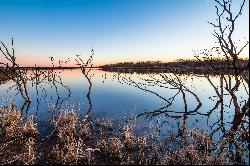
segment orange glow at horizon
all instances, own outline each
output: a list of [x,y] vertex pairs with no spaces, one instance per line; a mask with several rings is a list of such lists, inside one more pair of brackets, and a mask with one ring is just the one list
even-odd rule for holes
[[[92,62],[95,67],[107,64],[117,63],[122,62],[129,62],[148,61],[158,61],[167,62],[174,61],[181,58],[184,59],[189,59],[193,57],[189,57],[177,56],[169,57],[165,56],[167,57],[148,58],[142,58],[144,59],[138,58],[131,59],[129,58],[122,58],[104,59],[95,59],[95,56]],[[52,66],[52,61],[48,60],[50,59],[48,58],[36,57],[38,58],[22,59],[18,59],[17,61],[20,66],[44,66],[48,67]],[[62,66],[69,67],[77,66],[74,58],[73,58],[70,60],[72,61],[67,64],[63,64]],[[53,62],[55,66],[59,66],[59,59],[55,59]]]
[[[95,59],[95,56],[92,62],[94,67],[97,67],[102,65],[111,64],[122,62],[129,62],[148,61],[156,61],[167,62],[171,62],[175,61],[179,59],[194,59],[194,57],[192,56],[174,56],[168,57],[170,56],[164,56],[166,57],[148,58],[142,58],[144,59],[136,58],[132,59],[128,58],[122,58],[104,59]],[[52,66],[52,62],[49,58],[41,57],[35,57],[37,58],[22,59],[18,59],[17,57],[17,61],[20,66],[25,66],[25,67],[29,66],[33,66],[50,67]],[[76,66],[76,63],[74,58],[71,58],[71,60],[69,63],[65,64],[64,64],[61,66],[68,67],[72,67]],[[53,62],[55,66],[59,66],[59,59],[55,59]],[[243,58],[249,58],[249,56],[240,56]]]

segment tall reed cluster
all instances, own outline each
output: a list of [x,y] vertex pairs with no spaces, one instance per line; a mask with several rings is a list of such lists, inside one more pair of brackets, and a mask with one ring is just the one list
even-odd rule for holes
[[159,141],[159,138],[152,138],[152,133],[145,134],[141,135],[137,134],[130,123],[126,124],[123,129],[114,129],[112,122],[107,120],[93,119],[87,115],[80,118],[74,109],[69,109],[56,114],[52,114],[48,121],[49,134],[45,136],[40,134],[36,125],[32,117],[23,116],[21,111],[17,110],[14,105],[10,105],[0,107],[0,164],[24,164],[28,165],[35,164],[65,164],[75,165],[86,164],[90,165],[103,164],[117,164],[126,165],[130,164],[153,165],[175,165],[179,164],[190,165],[207,164],[205,165],[224,164],[232,164],[227,158],[226,153],[220,151],[215,149],[220,149],[220,144],[214,144],[210,137],[203,130],[183,131],[182,136],[178,137],[174,134],[169,134],[163,141]]

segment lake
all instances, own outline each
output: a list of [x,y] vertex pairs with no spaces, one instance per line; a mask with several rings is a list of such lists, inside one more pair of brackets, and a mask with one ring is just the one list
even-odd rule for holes
[[[30,105],[24,105],[24,101],[15,86],[15,82],[9,81],[0,85],[0,90],[1,104],[5,105],[12,102],[16,104],[18,108],[23,108],[25,115],[35,115],[38,126],[41,133],[46,134],[47,128],[42,124],[50,115],[53,109],[58,110],[75,109],[80,116],[88,113],[91,117],[112,120],[114,124],[123,125],[127,119],[131,119],[135,120],[135,128],[139,133],[150,128],[152,131],[158,127],[161,129],[161,136],[165,137],[169,131],[177,133],[181,126],[191,130],[195,128],[199,128],[203,129],[211,135],[216,140],[223,139],[227,132],[236,126],[237,129],[244,127],[248,129],[249,116],[244,115],[240,120],[235,113],[235,108],[230,96],[225,87],[232,77],[231,84],[235,84],[233,77],[227,76],[223,77],[219,75],[208,76],[200,75],[178,75],[171,73],[129,73],[109,72],[96,69],[91,70],[88,77],[91,81],[91,85],[82,73],[80,69],[75,69],[71,70],[54,70],[54,82],[44,80],[36,84],[30,81],[26,84],[31,101]],[[248,94],[249,90],[248,85],[243,80],[235,93],[241,109],[250,96]],[[221,100],[217,93],[223,94]],[[236,124],[237,118],[240,122]]]

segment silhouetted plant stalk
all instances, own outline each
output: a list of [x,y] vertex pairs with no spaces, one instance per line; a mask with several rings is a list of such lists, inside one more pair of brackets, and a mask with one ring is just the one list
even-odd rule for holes
[[90,71],[91,71],[93,66],[92,62],[93,60],[94,51],[95,50],[91,49],[91,54],[89,58],[85,63],[81,57],[80,56],[82,55],[76,55],[75,61],[77,62],[76,65],[80,67],[82,73],[87,80],[89,85],[88,87],[88,91],[86,96],[88,100],[89,106],[88,110],[86,114],[89,114],[92,109],[93,105],[92,107],[91,94],[92,84],[91,80]]
[[[53,66],[49,68],[41,68],[35,65],[34,67],[30,68],[21,67],[20,65],[16,63],[16,57],[14,49],[14,42],[12,37],[12,47],[10,51],[2,41],[1,43],[0,50],[3,56],[2,60],[0,62],[0,72],[4,74],[8,78],[12,80],[16,84],[8,89],[10,90],[16,87],[17,93],[16,95],[20,93],[24,101],[22,108],[23,109],[27,106],[27,111],[31,102],[29,97],[27,84],[29,81],[34,88],[36,92],[37,110],[39,109],[40,98],[39,96],[40,92],[46,101],[47,97],[48,99],[46,85],[50,85],[51,89],[55,89],[55,93],[56,99],[55,106],[59,111],[64,101],[65,101],[71,96],[71,91],[68,86],[64,84],[60,75],[60,71],[56,70],[63,67],[68,64],[71,60],[69,58],[65,60],[58,60],[58,66],[54,57],[49,57]],[[90,73],[93,65],[92,63],[94,52],[92,48],[90,57],[85,63],[82,59],[79,54],[75,60],[77,62],[77,66],[81,69],[82,73],[87,80],[89,85],[88,92],[86,96],[88,100],[89,104],[88,112],[90,112],[92,108],[91,95],[91,91],[92,85]],[[59,91],[60,86],[67,90],[67,95],[63,97]]]
[[[60,110],[64,102],[69,99],[71,95],[71,91],[69,87],[63,83],[62,79],[60,75],[60,68],[61,68],[69,62],[70,61],[69,57],[68,59],[64,61],[62,60],[58,60],[58,66],[55,66],[55,59],[52,57],[50,57],[51,62],[52,66],[51,68],[44,69],[40,69],[40,67],[35,66],[34,70],[32,70],[32,76],[34,76],[31,80],[34,84],[36,89],[37,99],[37,109],[38,111],[39,99],[38,101],[39,92],[37,91],[42,90],[42,94],[43,94],[45,99],[49,97],[48,95],[47,97],[47,91],[45,87],[47,85],[48,85],[52,88],[50,89],[54,89],[55,91],[56,100],[54,106],[57,110]],[[60,94],[59,90],[61,87],[67,90],[67,94],[63,96]],[[52,101],[53,96],[50,96],[50,97]]]
[[[8,89],[10,90],[14,88],[18,91],[16,95],[20,93],[23,99],[24,99],[24,103],[21,108],[23,111],[25,107],[28,111],[31,101],[28,92],[28,87],[27,85],[29,81],[34,88],[36,92],[37,110],[39,109],[39,94],[41,93],[45,100],[47,97],[47,90],[45,87],[46,85],[50,85],[52,89],[55,89],[56,95],[56,105],[59,110],[62,105],[62,103],[70,97],[71,93],[70,89],[63,83],[61,76],[57,72],[55,68],[54,59],[53,57],[50,57],[51,62],[53,67],[44,70],[40,69],[40,67],[35,65],[34,67],[30,68],[21,67],[16,61],[16,57],[14,49],[14,42],[12,37],[12,47],[10,52],[6,45],[2,41],[0,46],[0,50],[3,56],[0,62],[0,72],[2,73],[16,84]],[[59,93],[59,87],[62,87],[66,89],[68,93],[64,98]],[[64,61],[59,60],[57,68],[61,68],[63,64],[67,64],[70,60],[68,59]]]
[[4,60],[1,60],[0,63],[0,70],[3,74],[16,83],[16,87],[17,86],[20,93],[26,103],[29,102],[30,102],[30,98],[28,94],[27,87],[27,83],[29,79],[28,80],[27,74],[27,70],[23,69],[21,69],[19,65],[16,63],[16,59],[14,47],[14,42],[12,37],[11,47],[12,45],[11,51],[9,50],[3,42],[1,42],[0,49],[1,52],[4,57]]

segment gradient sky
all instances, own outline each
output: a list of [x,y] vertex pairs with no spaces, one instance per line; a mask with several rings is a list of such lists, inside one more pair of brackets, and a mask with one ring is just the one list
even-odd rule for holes
[[[211,33],[213,29],[206,21],[213,21],[215,14],[214,2],[211,0],[0,0],[0,40],[10,45],[12,36],[14,37],[16,53],[19,63],[23,65],[34,65],[34,64],[47,66],[50,62],[48,57],[52,56],[58,59],[74,58],[76,54],[81,54],[86,57],[89,56],[91,48],[95,49],[94,61],[95,65],[124,61],[152,60],[171,61],[178,58],[189,58],[193,57],[192,50],[210,48],[213,44],[215,40]],[[235,38],[249,40],[249,1],[247,0],[243,13],[238,21]],[[249,46],[243,54],[248,57]]]

